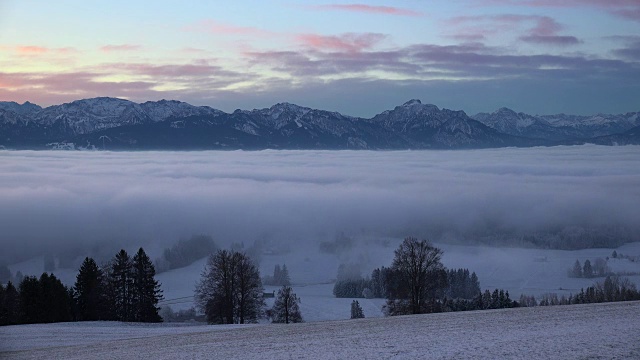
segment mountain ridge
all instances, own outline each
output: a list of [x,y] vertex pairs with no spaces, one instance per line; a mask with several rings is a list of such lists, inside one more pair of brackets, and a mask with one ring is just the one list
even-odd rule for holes
[[374,150],[395,149],[450,149],[571,144],[585,142],[589,139],[616,135],[615,141],[597,140],[601,143],[624,144],[637,142],[636,133],[625,135],[628,130],[640,125],[639,113],[585,116],[567,115],[530,115],[503,108],[491,113],[480,113],[469,117],[464,111],[446,109],[414,99],[369,118],[353,117],[336,112],[306,107],[286,102],[277,103],[268,108],[246,110],[238,109],[230,114],[208,106],[196,106],[176,100],[163,100],[138,103],[109,96],[79,100],[43,108],[32,103],[0,102],[0,147],[17,149],[76,148],[99,148],[117,150],[171,149],[370,149]]

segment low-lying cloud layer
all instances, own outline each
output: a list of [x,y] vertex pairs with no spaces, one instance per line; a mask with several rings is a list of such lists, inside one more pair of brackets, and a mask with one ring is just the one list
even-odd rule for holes
[[285,241],[295,246],[334,239],[337,234],[393,236],[447,234],[453,236],[489,226],[501,231],[531,232],[556,226],[623,226],[638,230],[640,203],[640,149],[636,147],[610,147],[583,146],[569,147],[459,151],[409,151],[387,152],[350,151],[170,152],[52,152],[0,151],[0,245],[6,261],[11,262],[45,251],[61,252],[67,248],[95,249],[122,246],[164,246],[182,237],[198,233],[211,234],[221,245],[239,241],[249,244],[256,240]]

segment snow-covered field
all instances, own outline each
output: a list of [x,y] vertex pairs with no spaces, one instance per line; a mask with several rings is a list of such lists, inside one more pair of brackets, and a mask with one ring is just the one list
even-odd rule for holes
[[459,359],[472,358],[495,359],[640,359],[640,302],[619,303],[511,309],[323,322],[283,325],[259,325],[224,327],[216,326],[175,327],[164,325],[133,326],[119,323],[91,323],[12,326],[0,328],[0,358],[23,359],[192,359],[196,358],[243,359],[284,359],[288,358],[333,359],[419,359]]

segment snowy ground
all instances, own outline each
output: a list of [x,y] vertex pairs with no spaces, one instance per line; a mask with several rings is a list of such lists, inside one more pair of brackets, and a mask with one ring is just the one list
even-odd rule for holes
[[126,358],[147,359],[179,358],[263,359],[303,358],[324,359],[384,359],[388,358],[411,359],[421,358],[438,359],[482,358],[489,359],[585,359],[589,358],[624,359],[640,358],[640,302],[618,303],[510,309],[354,320],[333,321],[286,325],[262,325],[226,327],[212,326],[175,327],[163,325],[133,326],[117,323],[58,324],[13,326],[0,328],[0,358],[23,359],[115,359]]

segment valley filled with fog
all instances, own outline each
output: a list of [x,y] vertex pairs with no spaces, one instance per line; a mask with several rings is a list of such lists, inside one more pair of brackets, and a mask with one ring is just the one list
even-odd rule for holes
[[221,248],[238,242],[247,247],[259,243],[270,251],[303,248],[318,249],[322,242],[333,242],[341,237],[372,239],[418,237],[441,243],[498,245],[566,249],[619,246],[626,242],[637,241],[640,194],[640,148],[635,146],[616,147],[577,146],[567,147],[449,151],[274,151],[136,152],[0,151],[0,217],[2,223],[0,263],[14,263],[48,253],[75,267],[75,258],[90,255],[99,259],[111,257],[120,247],[133,251],[142,245],[153,255],[181,239],[196,234],[209,234]]

